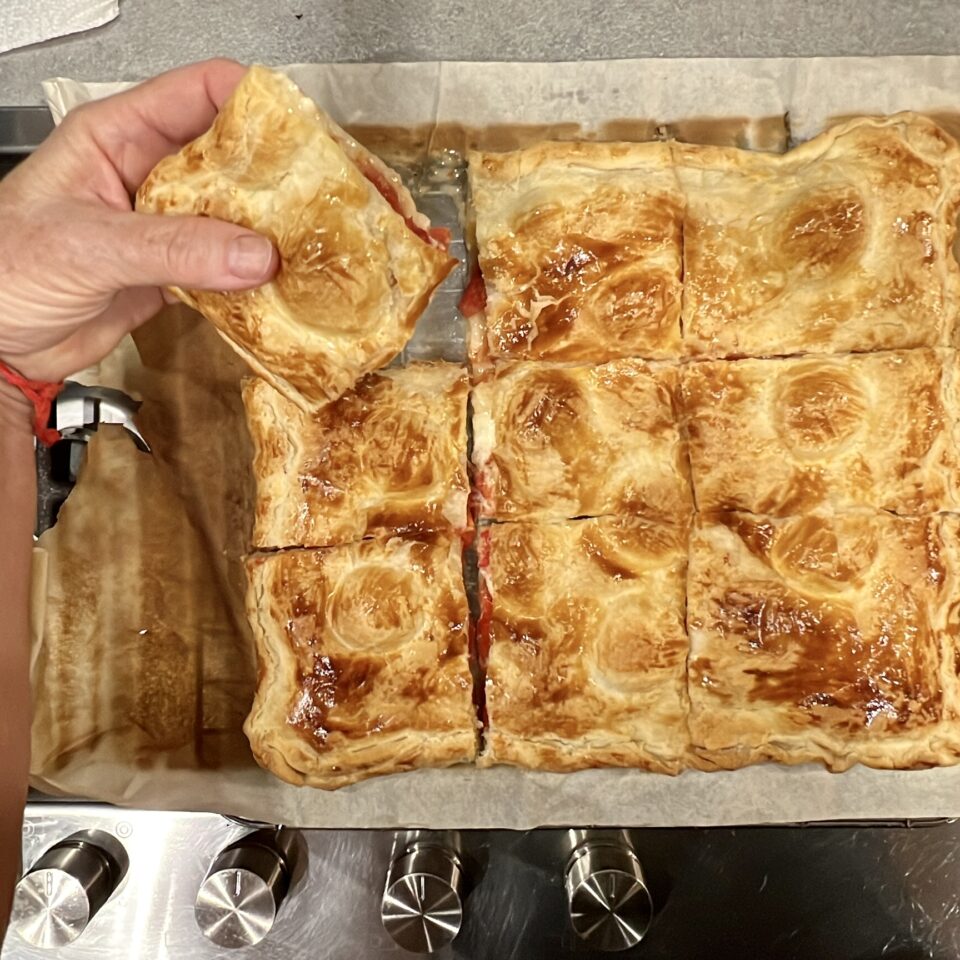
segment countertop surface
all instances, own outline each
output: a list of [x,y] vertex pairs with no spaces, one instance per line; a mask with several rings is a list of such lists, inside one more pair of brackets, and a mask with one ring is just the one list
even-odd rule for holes
[[267,0],[121,0],[119,18],[99,29],[0,55],[0,105],[40,104],[40,80],[57,75],[87,80],[142,78],[178,64],[215,55],[273,63],[377,60],[544,60],[706,56],[733,57],[960,54],[960,16],[950,0],[686,0],[539,0],[535,4],[506,0]]

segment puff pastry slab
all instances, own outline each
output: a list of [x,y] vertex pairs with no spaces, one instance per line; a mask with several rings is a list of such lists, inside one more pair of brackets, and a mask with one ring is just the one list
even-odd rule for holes
[[818,515],[776,520],[736,514],[702,518],[691,536],[688,596],[690,724],[692,739],[703,764],[730,769],[761,760],[795,763],[819,761],[837,772],[858,763],[887,769],[952,764],[960,759],[960,684],[956,668],[960,519],[954,516],[901,518],[882,513],[867,512],[830,517]]
[[667,143],[551,143],[547,142],[509,154],[473,153],[469,156],[469,177],[475,211],[479,262],[485,283],[486,309],[472,316],[471,350],[475,363],[501,359],[525,359],[602,362],[621,357],[666,358],[680,355],[681,233],[683,202]]
[[877,119],[861,118],[835,128],[780,156],[730,148],[674,145],[677,173],[685,194],[683,320],[685,350],[689,355],[752,356],[845,352],[950,344],[958,303],[958,269],[952,252],[958,201],[960,151],[955,141],[930,120],[911,113]]
[[332,789],[370,776],[429,766],[443,766],[474,759],[477,733],[467,649],[467,603],[462,580],[460,541],[441,536],[426,540],[378,539],[325,550],[301,550],[255,555],[249,561],[248,610],[258,651],[260,685],[244,728],[257,761],[266,769],[290,783]]
[[462,531],[467,525],[468,480],[466,465],[467,435],[466,422],[468,383],[465,370],[450,363],[417,363],[368,375],[341,398],[313,414],[306,414],[262,380],[246,380],[242,392],[255,452],[254,467],[257,489],[253,538],[255,548],[334,545],[375,535],[443,530]]
[[607,518],[555,523],[512,523],[493,525],[481,533],[481,571],[484,593],[480,633],[481,654],[489,646],[485,700],[489,723],[481,766],[503,763],[548,770],[565,771],[604,766],[626,766],[676,774],[683,764],[687,746],[685,669],[688,643],[684,626],[684,596],[687,549],[686,526],[656,525],[640,519]]
[[275,280],[251,292],[173,290],[180,298],[207,317],[256,372],[302,409],[309,410],[343,394],[362,375],[387,364],[411,337],[417,319],[436,287],[456,263],[429,234],[429,222],[418,213],[397,175],[343,132],[284,75],[256,65],[250,69],[207,132],[157,165],[138,191],[137,209],[160,214],[197,214],[225,219],[259,231],[275,242],[282,261]]
[[692,509],[685,442],[681,439],[677,413],[679,380],[676,366],[626,359],[595,366],[562,366],[534,361],[500,364],[494,377],[477,385],[473,393],[473,458],[483,517],[504,520],[638,514],[654,520],[684,521]]
[[719,508],[785,516],[828,506],[836,510],[866,506],[909,515],[957,508],[958,457],[954,435],[960,414],[957,396],[958,360],[955,350],[919,349],[846,356],[696,362],[683,367],[682,386],[696,502],[701,511]]

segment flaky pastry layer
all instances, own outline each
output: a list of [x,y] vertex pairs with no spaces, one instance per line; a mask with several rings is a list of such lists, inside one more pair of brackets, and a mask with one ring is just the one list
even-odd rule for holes
[[251,379],[242,387],[247,421],[255,447],[254,470],[257,489],[253,537],[255,548],[336,545],[369,536],[442,530],[461,531],[467,527],[467,378],[464,369],[447,363],[417,363],[368,375],[345,395],[313,414],[304,413],[264,381]]
[[481,766],[508,763],[532,768],[565,771],[604,766],[630,766],[668,773],[679,772],[687,754],[686,634],[684,627],[684,593],[686,558],[686,525],[660,525],[638,519],[609,518],[568,522],[495,524],[483,531],[481,575],[486,593],[481,624],[481,648],[489,647],[485,700],[489,723]]
[[476,753],[477,731],[467,650],[468,614],[461,569],[459,539],[440,536],[420,540],[378,539],[322,550],[300,550],[255,555],[248,561],[248,612],[258,651],[259,681],[253,706],[244,728],[258,763],[289,783],[332,789],[369,777],[427,766],[443,766],[472,760]]
[[655,520],[684,521],[692,510],[686,447],[680,433],[677,413],[679,380],[676,367],[633,360],[620,360],[594,366],[566,366],[534,362],[509,363],[499,366],[494,377],[475,386],[473,393],[473,455],[482,516],[500,520],[570,518],[601,515],[642,516]]
[[814,515],[772,520],[737,513],[700,517],[691,537],[688,586],[690,732],[698,758],[710,766],[731,769],[762,760],[796,763],[819,761],[836,771],[858,763],[887,769],[953,764],[960,760],[960,682],[956,671],[958,631],[955,612],[960,584],[960,517],[899,518],[886,513],[862,512],[838,516]]
[[682,315],[685,353],[696,356],[727,357],[846,352],[944,345],[955,343],[959,273],[952,251],[960,191],[960,149],[954,139],[926,117],[905,113],[883,118],[859,118],[833,128],[782,155],[729,148],[674,144],[673,155],[685,202],[683,231],[684,271]]
[[479,262],[486,285],[486,310],[472,316],[471,351],[476,365],[499,360],[544,360],[600,362],[622,357],[667,358],[681,355],[680,304],[682,197],[673,167],[670,145],[663,143],[544,143],[509,154],[474,153],[469,156],[470,187],[475,211]]
[[820,508],[840,510],[869,507],[912,515],[957,508],[960,467],[955,433],[960,415],[960,364],[955,350],[920,349],[844,356],[695,362],[682,368],[682,389],[696,503],[701,510],[736,509],[762,514],[796,515]]

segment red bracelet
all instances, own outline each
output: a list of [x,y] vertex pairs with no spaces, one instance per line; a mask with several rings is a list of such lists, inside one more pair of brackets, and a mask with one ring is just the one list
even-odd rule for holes
[[52,403],[64,386],[63,382],[56,383],[30,380],[0,360],[0,378],[19,389],[34,407],[34,433],[43,444],[50,446],[61,438],[59,432],[49,426]]

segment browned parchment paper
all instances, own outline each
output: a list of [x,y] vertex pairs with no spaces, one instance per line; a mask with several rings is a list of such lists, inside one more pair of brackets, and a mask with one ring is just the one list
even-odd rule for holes
[[35,700],[33,767],[66,792],[74,789],[69,782],[57,783],[58,772],[98,757],[122,756],[138,771],[157,764],[177,770],[250,762],[241,726],[255,679],[251,645],[242,609],[243,575],[240,560],[247,538],[250,453],[238,390],[243,364],[207,324],[185,307],[170,307],[102,363],[98,379],[145,400],[137,420],[153,447],[152,455],[142,454],[119,428],[103,429],[91,442],[81,481],[62,509],[59,523],[41,539],[45,600],[34,656]]
[[[248,443],[239,413],[239,363],[208,326],[183,309],[167,311],[105,362],[96,377],[144,399],[139,422],[155,453],[146,458],[122,434],[97,436],[81,481],[61,513],[61,521],[39,543],[36,567],[34,782],[40,788],[153,808],[202,809],[305,826],[526,827],[549,824],[675,825],[960,815],[960,768],[897,772],[857,769],[835,776],[815,767],[756,767],[729,773],[685,773],[675,778],[622,770],[597,770],[568,775],[468,767],[400,774],[329,793],[291,788],[257,769],[239,729],[252,695],[255,671],[247,628],[237,612],[249,490]],[[883,58],[879,59],[622,61],[564,64],[487,64],[301,65],[288,69],[305,90],[373,147],[408,155],[467,145],[507,148],[540,136],[642,139],[667,136],[772,149],[815,134],[836,116],[912,109],[937,115],[955,130],[960,88],[960,58]],[[57,80],[44,85],[54,115],[124,86]]]

